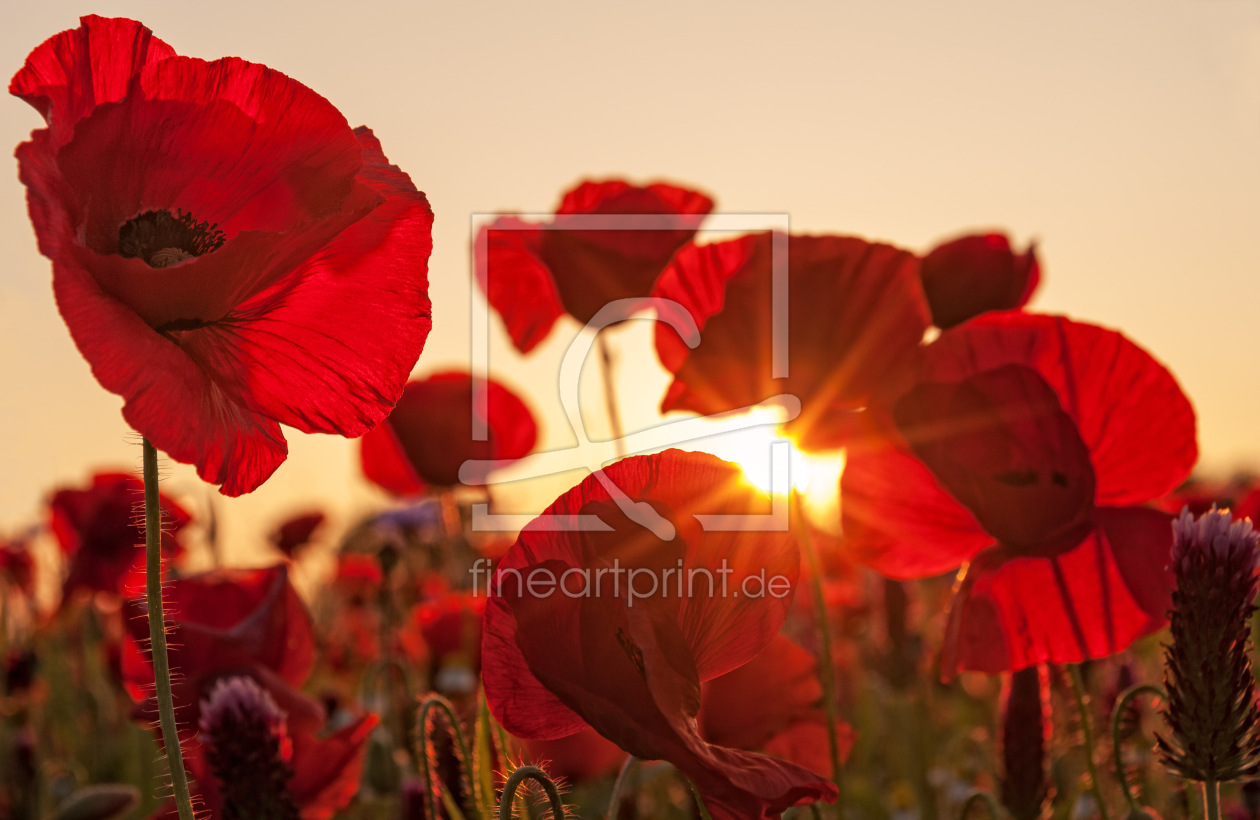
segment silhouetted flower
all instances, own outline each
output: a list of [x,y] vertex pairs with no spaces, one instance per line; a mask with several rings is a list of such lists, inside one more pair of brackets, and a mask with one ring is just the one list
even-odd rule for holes
[[[50,501],[51,527],[69,563],[69,570],[63,588],[63,601],[69,601],[76,590],[85,589],[124,595],[136,595],[143,592],[145,581],[145,538],[143,516],[143,481],[132,475],[117,473],[97,473],[88,489],[63,489],[56,492]],[[179,545],[176,536],[191,520],[190,515],[167,495],[159,494],[163,525],[161,545],[164,558],[170,560],[178,555]]]

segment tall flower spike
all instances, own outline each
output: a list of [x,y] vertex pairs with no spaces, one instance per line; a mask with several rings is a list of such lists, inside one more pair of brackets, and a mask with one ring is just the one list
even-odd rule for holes
[[1214,508],[1196,519],[1186,508],[1173,523],[1172,567],[1176,580],[1171,617],[1172,644],[1165,647],[1166,666],[1165,685],[1169,698],[1163,715],[1172,731],[1170,737],[1157,737],[1157,751],[1164,765],[1187,779],[1208,783],[1234,780],[1260,773],[1260,718],[1250,657],[1250,620],[1257,592],[1258,534],[1249,519],[1233,521],[1229,511]]
[[1050,735],[1050,705],[1047,675],[1043,666],[1034,666],[1012,673],[1006,685],[1002,721],[1002,756],[1004,772],[1000,793],[1001,801],[1015,820],[1035,820],[1040,817],[1049,795],[1047,777],[1048,742]]
[[292,754],[291,742],[286,731],[285,714],[277,706],[271,696],[248,677],[230,677],[216,683],[207,700],[203,702],[200,726],[209,762],[220,789],[223,820],[299,820],[299,809],[288,786],[294,773],[288,764]]

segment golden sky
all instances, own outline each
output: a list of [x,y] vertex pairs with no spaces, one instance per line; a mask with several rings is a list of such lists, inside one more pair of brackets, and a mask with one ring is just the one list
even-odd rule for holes
[[[180,53],[209,59],[232,54],[282,70],[329,98],[355,124],[372,126],[390,157],[427,193],[437,215],[430,271],[435,327],[415,373],[467,365],[470,305],[469,224],[472,213],[502,210],[546,211],[580,177],[665,178],[705,189],[725,212],[788,212],[795,231],[855,233],[919,249],[963,229],[998,226],[1040,245],[1045,279],[1033,307],[1120,328],[1170,366],[1197,407],[1204,468],[1220,471],[1260,465],[1260,363],[1253,318],[1260,299],[1260,0],[1038,2],[628,3],[214,2],[7,3],[0,33],[0,67],[11,77],[32,47],[89,12],[139,18]],[[98,387],[55,310],[48,261],[38,255],[14,161],[0,185],[0,534],[42,517],[42,500],[57,483],[82,482],[95,467],[137,467],[140,449],[119,415],[120,400]],[[247,498],[217,500],[231,552],[249,554],[266,528],[291,510],[322,504],[343,518],[385,502],[359,476],[354,442],[287,431],[291,458],[262,489]],[[566,342],[561,333],[525,360],[513,353],[495,319],[492,359],[496,375],[527,397],[541,418],[543,447],[572,443],[552,382]],[[646,324],[613,332],[627,427],[650,425],[667,380],[656,364]],[[8,97],[0,106],[0,143],[14,146],[43,121],[26,103]],[[189,468],[175,466],[166,486],[202,505],[207,497]],[[504,496],[522,512],[573,482]],[[603,430],[598,402],[591,403],[591,431]],[[584,394],[599,396],[596,375],[583,383]]]

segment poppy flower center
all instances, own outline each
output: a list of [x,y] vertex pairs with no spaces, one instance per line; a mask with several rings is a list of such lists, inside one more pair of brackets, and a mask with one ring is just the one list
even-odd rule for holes
[[197,222],[192,214],[178,210],[174,216],[168,209],[147,211],[124,223],[119,229],[119,255],[129,258],[142,258],[150,267],[163,268],[216,250],[226,242],[226,235],[217,228],[217,223]]

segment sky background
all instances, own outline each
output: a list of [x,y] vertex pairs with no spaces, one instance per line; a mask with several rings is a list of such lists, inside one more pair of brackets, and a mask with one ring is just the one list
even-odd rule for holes
[[[220,2],[192,5],[167,2],[21,3],[5,0],[0,66],[11,77],[34,46],[89,13],[139,18],[181,54],[209,59],[232,54],[281,70],[328,97],[353,124],[373,127],[389,156],[427,193],[436,214],[430,273],[434,328],[415,374],[468,365],[470,311],[469,220],[473,213],[504,210],[549,211],[580,177],[664,179],[703,188],[728,212],[787,212],[795,231],[854,233],[920,250],[963,229],[997,227],[1039,245],[1045,278],[1032,307],[1121,329],[1171,367],[1197,408],[1203,470],[1260,468],[1255,310],[1260,298],[1260,0],[1106,0],[1037,2],[689,3],[644,1],[629,3]],[[121,400],[99,388],[57,313],[50,288],[50,263],[38,254],[13,159],[0,178],[0,535],[41,520],[45,497],[57,485],[85,482],[95,468],[137,468],[140,447],[120,416]],[[355,442],[288,431],[290,460],[251,497],[215,500],[229,556],[253,562],[266,530],[292,511],[324,506],[339,523],[388,502],[360,477]],[[526,397],[539,416],[544,448],[573,444],[553,384],[570,326],[526,359],[514,354],[496,317],[490,358],[496,376]],[[612,334],[627,428],[649,427],[668,380],[656,363],[646,322]],[[0,144],[15,146],[43,121],[25,102],[0,100]],[[504,508],[526,513],[581,477],[577,475],[503,493]],[[202,510],[211,496],[188,467],[171,465],[166,486]],[[606,428],[595,401],[587,424],[594,436]],[[598,375],[583,380],[584,396],[598,398]]]

